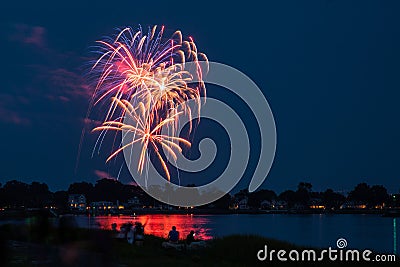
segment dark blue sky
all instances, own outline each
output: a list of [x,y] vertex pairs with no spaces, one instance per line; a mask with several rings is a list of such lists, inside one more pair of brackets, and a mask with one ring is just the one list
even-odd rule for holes
[[[55,3],[5,4],[0,11],[1,49],[0,125],[1,165],[0,182],[16,179],[28,182],[35,180],[46,182],[53,190],[66,188],[71,182],[84,180],[94,182],[106,173],[116,177],[120,164],[105,165],[104,159],[109,151],[104,150],[92,159],[90,153],[96,136],[86,135],[77,171],[75,166],[82,127],[89,129],[94,126],[84,120],[91,90],[84,76],[90,56],[90,46],[103,36],[113,34],[115,27],[158,24],[166,26],[167,33],[179,29],[185,34],[193,36],[200,50],[206,53],[210,60],[225,63],[243,71],[260,86],[268,100],[275,116],[278,136],[277,153],[273,167],[263,187],[281,191],[287,188],[293,188],[301,181],[310,181],[316,190],[331,188],[338,190],[348,190],[358,183],[383,184],[393,193],[400,189],[399,171],[400,127],[399,122],[400,74],[400,4],[396,1],[267,1],[262,5],[244,1],[239,4],[196,1],[179,4],[174,2],[162,3],[143,1],[115,2],[97,1],[93,3],[67,6]],[[253,162],[239,186],[246,188],[251,176]],[[131,180],[123,170],[122,181],[127,183]],[[216,167],[203,175],[207,177],[220,168]]]

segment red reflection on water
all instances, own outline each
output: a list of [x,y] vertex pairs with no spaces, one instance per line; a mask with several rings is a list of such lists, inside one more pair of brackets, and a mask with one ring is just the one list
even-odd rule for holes
[[164,238],[167,238],[169,232],[174,225],[180,233],[180,239],[185,239],[187,234],[192,230],[194,230],[196,235],[196,239],[206,240],[214,238],[211,235],[211,230],[209,226],[209,219],[203,217],[197,217],[194,215],[169,215],[155,214],[153,215],[127,216],[100,216],[91,218],[97,226],[103,229],[111,229],[111,224],[116,222],[118,231],[124,223],[132,222],[130,223],[141,222],[145,227],[145,233]]

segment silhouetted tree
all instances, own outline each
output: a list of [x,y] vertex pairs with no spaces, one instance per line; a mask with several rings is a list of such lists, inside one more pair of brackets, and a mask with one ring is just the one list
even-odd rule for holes
[[117,180],[113,179],[104,178],[102,179],[97,181],[94,187],[93,194],[93,200],[96,201],[106,200],[114,202],[118,201],[116,200],[123,201],[127,201],[126,196],[121,195],[121,192],[123,192],[123,187],[122,183]]
[[393,207],[400,207],[400,194],[395,194],[393,195],[392,196],[390,201],[390,205]]
[[68,193],[67,191],[56,191],[53,195],[53,205],[60,209],[67,209]]
[[380,185],[375,185],[371,187],[369,191],[369,195],[368,204],[372,206],[379,205],[383,203],[385,203],[389,201],[389,193],[388,195],[387,190],[384,186]]
[[249,194],[248,189],[243,189],[241,190],[233,196],[238,200],[241,200],[245,198],[246,196],[247,198]]
[[336,209],[340,207],[344,202],[346,197],[341,194],[335,192],[331,189],[327,189],[326,191],[322,193],[322,198],[323,202],[327,209],[335,208]]
[[3,187],[0,187],[0,207],[2,207],[6,205],[6,198],[5,194],[4,189]]
[[287,202],[289,207],[292,207],[294,205],[296,197],[296,193],[292,190],[287,190],[283,192],[278,196],[279,201],[280,200],[282,200]]
[[370,187],[365,183],[360,183],[349,193],[348,198],[349,200],[354,201],[360,203],[367,203],[369,199]]
[[305,182],[300,182],[297,190],[295,193],[295,200],[298,204],[299,203],[306,205],[310,199],[310,195],[312,187],[313,186],[309,183]]
[[297,191],[299,191],[303,190],[309,192],[311,192],[312,188],[312,184],[307,182],[300,182],[298,185]]
[[13,181],[9,181],[3,186],[4,191],[5,205],[12,207],[18,207],[25,206],[29,201],[29,185],[20,181],[12,180]]
[[52,193],[50,192],[48,187],[47,184],[43,183],[36,182],[32,182],[28,189],[28,197],[30,201],[27,204],[27,206],[41,208],[51,203],[51,197]]

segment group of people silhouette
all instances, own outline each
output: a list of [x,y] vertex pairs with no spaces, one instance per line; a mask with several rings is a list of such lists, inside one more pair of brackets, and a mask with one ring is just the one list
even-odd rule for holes
[[[122,240],[124,239],[130,244],[134,245],[142,246],[144,241],[144,229],[146,224],[142,224],[141,222],[135,222],[134,224],[130,223],[123,224],[120,228],[119,233],[117,230],[117,224],[113,223],[111,226],[112,230],[117,233],[116,237]],[[180,240],[180,234],[178,230],[177,232],[176,226],[172,226],[172,228],[169,232],[167,239],[168,243],[173,244],[178,244]],[[190,245],[191,243],[196,242],[195,233],[192,229],[186,237],[186,245]]]
[[[169,242],[174,243],[178,243],[179,239],[179,231],[176,230],[176,226],[172,226],[172,228],[169,233],[167,238]],[[188,235],[187,234],[186,240],[186,244],[188,244],[188,245],[193,242],[195,242],[195,233],[192,229]]]

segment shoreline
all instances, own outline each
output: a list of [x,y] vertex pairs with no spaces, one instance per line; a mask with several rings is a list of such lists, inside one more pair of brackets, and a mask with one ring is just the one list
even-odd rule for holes
[[312,215],[316,214],[325,215],[339,215],[343,214],[366,215],[380,215],[383,217],[399,217],[399,211],[383,210],[343,210],[335,211],[313,210],[250,210],[252,209],[244,210],[227,210],[205,209],[183,209],[165,210],[143,209],[122,210],[98,213],[79,212],[63,211],[57,211],[46,209],[34,209],[16,210],[11,209],[0,211],[0,220],[25,219],[34,216],[41,215],[45,215],[49,217],[58,217],[64,215],[75,215],[98,216],[130,216],[153,215],[262,215],[269,214],[298,215]]

